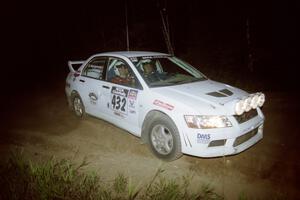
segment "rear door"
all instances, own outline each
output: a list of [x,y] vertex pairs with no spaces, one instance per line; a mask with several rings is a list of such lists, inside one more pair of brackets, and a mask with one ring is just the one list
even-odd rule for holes
[[83,101],[85,108],[86,112],[91,115],[98,117],[103,118],[103,112],[105,105],[104,98],[102,92],[103,85],[105,80],[107,58],[105,57],[96,57],[86,64],[87,65],[83,68],[80,78],[79,76],[80,95]]

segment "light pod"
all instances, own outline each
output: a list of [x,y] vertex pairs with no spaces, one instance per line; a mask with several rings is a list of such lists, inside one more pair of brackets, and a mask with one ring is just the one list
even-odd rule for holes
[[250,104],[251,108],[256,109],[258,105],[259,93],[254,94],[252,96],[251,103]]
[[263,106],[263,105],[265,101],[265,95],[262,93],[260,93],[258,99],[258,105],[259,107]]
[[235,108],[235,113],[238,115],[240,115],[244,113],[244,107],[243,109],[244,104],[244,100],[240,100],[236,103]]

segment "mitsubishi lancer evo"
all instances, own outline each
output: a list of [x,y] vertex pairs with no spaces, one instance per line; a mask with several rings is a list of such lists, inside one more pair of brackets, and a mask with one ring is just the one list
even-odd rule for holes
[[186,62],[172,55],[154,52],[126,51],[122,52],[112,52],[96,54],[85,60],[68,62],[70,71],[66,79],[65,91],[69,105],[77,117],[82,118],[87,114],[107,121],[141,138],[143,143],[147,143],[154,155],[163,160],[169,161],[177,159],[184,154],[202,157],[216,157],[237,154],[256,144],[263,136],[264,116],[261,109],[265,101],[265,95],[261,92],[249,93],[232,86],[211,80],[195,68]]

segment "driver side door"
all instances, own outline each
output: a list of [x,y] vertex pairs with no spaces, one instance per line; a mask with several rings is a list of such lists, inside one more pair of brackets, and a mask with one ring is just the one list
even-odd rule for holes
[[[123,59],[112,57],[108,57],[107,67],[105,87],[102,87],[102,93],[104,97],[105,105],[107,105],[104,112],[108,114],[109,119],[108,120],[120,127],[136,135],[138,133],[139,125],[138,119],[139,113],[139,100],[142,96],[143,91],[142,87],[134,73],[128,64]],[[129,76],[129,80],[133,80],[129,83],[123,81],[117,82],[118,81],[113,81],[116,76],[120,75],[116,66],[121,63],[120,62],[128,68]]]

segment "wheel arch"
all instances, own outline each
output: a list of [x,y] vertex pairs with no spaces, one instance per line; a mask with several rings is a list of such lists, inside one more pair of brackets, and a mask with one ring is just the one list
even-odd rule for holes
[[[82,99],[78,91],[76,90],[72,90],[69,100],[69,105],[73,110],[73,100],[76,95],[77,95]],[[82,101],[83,106],[84,104],[84,102]]]
[[73,99],[75,95],[79,95],[80,96],[77,90],[72,90],[70,98]]
[[150,110],[146,115],[143,121],[142,127],[141,130],[141,139],[143,143],[148,143],[148,139],[147,134],[148,134],[147,130],[148,126],[149,126],[151,125],[147,123],[148,119],[156,116],[157,115],[165,115],[167,117],[176,125],[177,129],[178,129],[178,128],[175,122],[171,116],[164,112],[160,110],[154,109],[155,110]]

